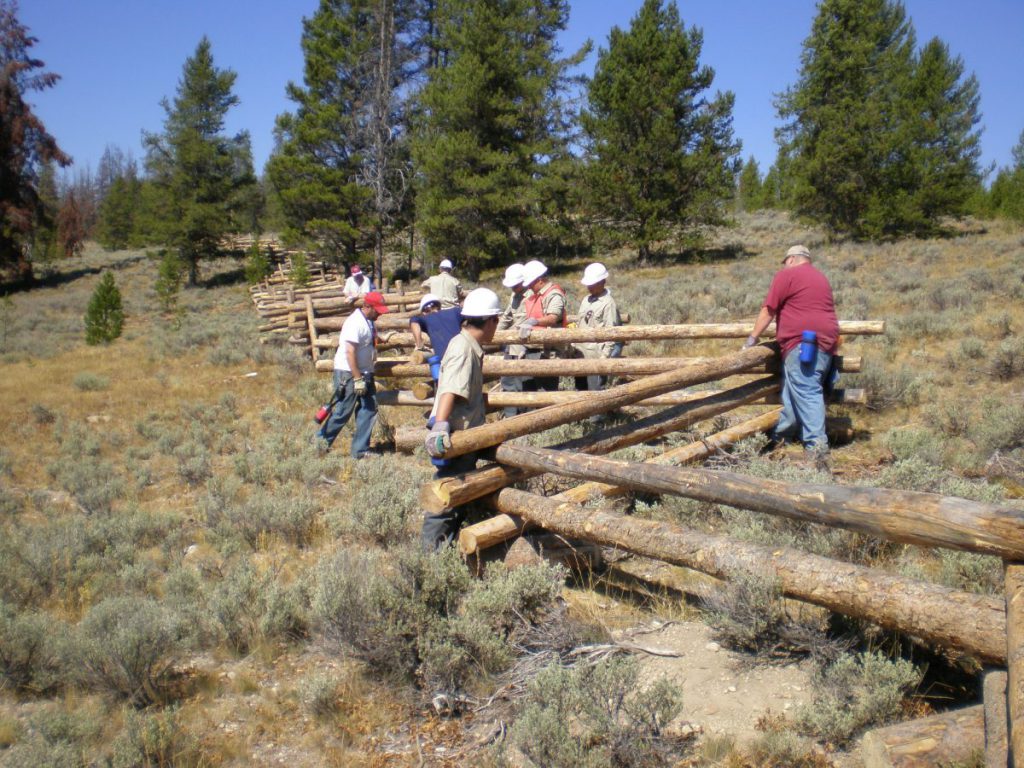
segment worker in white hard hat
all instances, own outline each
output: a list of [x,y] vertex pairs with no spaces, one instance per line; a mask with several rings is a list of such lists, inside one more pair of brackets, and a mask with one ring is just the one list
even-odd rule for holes
[[[432,411],[428,425],[430,431],[425,441],[425,448],[437,468],[435,480],[463,474],[475,468],[478,457],[473,453],[446,459],[445,455],[452,446],[451,433],[483,425],[486,415],[482,368],[483,346],[493,339],[502,310],[498,296],[488,288],[478,288],[469,292],[462,307],[463,325],[459,335],[451,340],[443,358]],[[436,550],[454,540],[465,514],[464,508],[456,507],[437,514],[425,513],[421,541],[426,550]]]
[[[531,260],[523,266],[523,285],[529,290],[523,302],[526,319],[519,325],[520,335],[527,348],[525,359],[552,359],[560,356],[557,348],[548,348],[529,344],[529,338],[533,328],[564,328],[567,324],[564,290],[557,284],[547,279],[547,267],[539,260]],[[554,391],[558,389],[559,377],[537,377],[524,381],[524,391]]]
[[[517,327],[525,321],[526,317],[523,301],[526,289],[523,283],[523,271],[524,265],[520,263],[514,263],[508,267],[502,280],[503,286],[511,290],[509,302],[499,320],[498,330],[508,330]],[[502,376],[500,382],[501,390],[505,392],[523,392],[523,377],[509,376]],[[505,359],[523,359],[526,353],[526,347],[521,344],[507,344],[504,350]],[[512,406],[504,408],[502,416],[507,417],[513,416],[520,412],[518,408]]]
[[[579,328],[592,329],[618,326],[622,324],[617,306],[606,284],[609,274],[607,269],[603,264],[594,262],[586,266],[580,283],[588,289],[588,295],[582,300],[578,315],[577,324]],[[585,359],[599,359],[617,357],[621,356],[622,344],[615,342],[581,342],[573,345],[577,353]],[[596,375],[576,378],[576,389],[594,391],[604,389],[608,380],[608,376]]]
[[441,308],[445,309],[457,306],[466,295],[459,282],[452,274],[453,266],[452,262],[446,258],[439,263],[439,273],[430,277],[422,283],[421,287],[429,293],[437,296],[441,301]]

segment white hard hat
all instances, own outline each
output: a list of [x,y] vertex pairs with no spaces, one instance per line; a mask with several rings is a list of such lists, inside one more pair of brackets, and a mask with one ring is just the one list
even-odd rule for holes
[[523,275],[524,265],[520,263],[514,263],[507,268],[502,282],[503,286],[509,288],[514,288],[523,283]]
[[585,268],[581,282],[583,285],[588,287],[607,279],[609,274],[605,266],[600,263],[591,263]]
[[431,293],[427,293],[420,299],[419,306],[421,310],[425,308],[428,304],[432,303],[436,303],[441,304],[441,299],[437,296]]
[[547,273],[547,267],[541,262],[537,260],[531,260],[524,265],[523,270],[523,276],[522,281],[523,285],[528,287],[533,282]]
[[452,269],[453,265],[450,260],[446,258],[441,261],[439,265],[439,269]]
[[501,314],[502,308],[499,298],[495,292],[486,288],[476,288],[467,294],[460,314],[466,317],[491,317]]

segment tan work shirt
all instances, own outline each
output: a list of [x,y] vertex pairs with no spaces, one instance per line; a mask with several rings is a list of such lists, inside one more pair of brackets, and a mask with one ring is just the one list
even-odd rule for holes
[[432,276],[422,283],[422,287],[429,293],[436,295],[441,301],[442,309],[459,306],[459,294],[461,287],[459,281],[446,271],[439,274]]
[[[582,300],[577,321],[578,327],[590,329],[612,327],[621,325],[621,319],[615,302],[609,290],[605,289],[601,295],[594,297],[589,294]],[[616,342],[581,342],[573,345],[585,358],[605,358],[610,356]]]
[[451,340],[441,362],[441,369],[431,416],[435,415],[442,394],[449,392],[457,396],[448,420],[452,431],[461,430],[481,425],[485,422],[486,413],[483,391],[482,360],[484,352],[482,348],[464,329]]
[[[522,305],[525,293],[517,293],[513,292],[508,305],[500,317],[498,326],[498,330],[506,330],[518,328],[526,319],[526,312]],[[519,344],[508,344],[506,348],[506,354],[516,358],[522,358],[526,351],[525,345]]]

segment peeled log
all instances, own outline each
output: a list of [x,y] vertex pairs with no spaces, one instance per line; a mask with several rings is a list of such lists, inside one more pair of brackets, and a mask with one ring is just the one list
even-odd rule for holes
[[1008,764],[1008,752],[1007,673],[1001,670],[991,670],[984,674],[983,687],[983,703],[985,715],[985,768],[1005,768]]
[[[766,413],[704,439],[669,451],[649,460],[650,463],[680,464],[705,458],[724,446],[771,428],[777,423],[780,411],[776,410]],[[500,514],[481,522],[462,528],[459,534],[459,549],[465,556],[514,537],[524,530],[525,523],[519,518],[505,514]],[[587,482],[553,497],[559,501],[584,504],[601,495],[609,497],[629,491],[622,487],[594,482]]]
[[[775,409],[709,436],[699,441],[675,448],[650,459],[643,463],[663,465],[682,465],[701,460],[722,449],[742,440],[773,428],[777,424],[781,409]],[[628,493],[630,489],[620,485],[589,481],[555,496],[561,501],[568,501],[582,504],[598,496],[610,497]]]
[[[506,407],[529,408],[537,408],[566,403],[579,398],[580,392],[567,390],[550,392],[517,392],[489,391],[486,396],[488,410],[495,410]],[[699,400],[711,395],[720,394],[723,390],[709,390],[672,392],[643,400],[634,405],[641,407],[671,406]],[[432,395],[422,399],[411,390],[380,390],[376,396],[379,405],[394,406],[431,407],[433,403]],[[829,401],[833,404],[852,405],[856,404],[861,405],[867,402],[866,389],[836,389]],[[779,403],[781,398],[777,393],[765,397],[761,403],[772,405]]]
[[581,393],[578,399],[562,405],[552,406],[469,429],[455,432],[451,435],[451,448],[446,452],[446,457],[455,457],[487,448],[515,438],[576,421],[686,386],[705,382],[742,372],[776,357],[776,351],[771,347],[759,345],[736,353],[696,365],[681,365],[677,362],[671,369],[663,373],[601,391]]
[[1024,558],[1017,557],[1015,562],[1004,562],[1005,602],[1007,617],[1007,634],[1006,639],[1008,663],[1007,692],[1007,705],[1009,721],[1009,763],[1016,768],[1024,767],[1024,564],[1020,563]]
[[[598,328],[570,328],[552,329],[534,328],[528,340],[531,346],[556,347],[566,346],[575,343],[620,342],[651,340],[713,339],[746,338],[751,330],[751,323],[733,323],[729,324],[692,324],[621,326]],[[885,333],[885,321],[841,321],[839,325],[840,335],[875,335]],[[492,343],[496,345],[517,344],[522,343],[518,330],[496,331]],[[397,335],[390,343],[395,345],[412,346],[414,342],[412,333]],[[770,333],[765,336],[769,338],[774,335]]]
[[498,461],[524,469],[610,483],[652,493],[665,493],[779,516],[858,531],[884,539],[929,547],[942,547],[1019,560],[1024,559],[1024,511],[940,494],[866,487],[784,482],[730,472],[621,461],[592,455],[512,444],[503,446]]
[[[685,358],[656,358],[634,357],[587,359],[582,358],[566,359],[540,359],[508,360],[496,355],[485,355],[483,362],[483,373],[485,378],[496,378],[502,376],[529,376],[550,377],[599,375],[622,376],[647,376],[676,371],[683,367],[716,365],[723,360],[732,360],[734,356]],[[396,364],[379,359],[374,374],[380,378],[429,378],[429,365],[408,363]],[[857,372],[861,370],[862,357],[840,356],[837,360],[840,372]],[[778,372],[778,363],[774,359],[748,365],[742,372]],[[333,370],[333,364],[328,360],[318,362],[316,371],[327,372]],[[721,378],[729,374],[714,377]]]
[[[719,396],[710,397],[706,402],[679,406],[630,423],[611,428],[560,444],[557,448],[596,454],[603,454],[641,443],[683,428],[733,409],[778,388],[778,380],[764,379],[743,385]],[[459,477],[432,481],[421,487],[420,500],[421,508],[428,512],[437,513],[463,504],[491,493],[507,485],[538,474],[496,464],[492,464]],[[501,446],[495,452],[500,461]]]
[[715,536],[674,525],[583,507],[508,488],[498,493],[495,503],[499,510],[561,534],[688,567],[721,579],[740,571],[762,577],[766,572],[776,579],[784,595],[921,638],[927,642],[968,653],[984,661],[1000,664],[1006,659],[1006,613],[1002,600],[963,592],[894,575],[873,568],[832,560],[786,547],[766,547]]
[[973,759],[985,749],[984,713],[982,704],[901,723],[867,732],[862,739],[862,756],[864,768],[917,768],[964,763]]

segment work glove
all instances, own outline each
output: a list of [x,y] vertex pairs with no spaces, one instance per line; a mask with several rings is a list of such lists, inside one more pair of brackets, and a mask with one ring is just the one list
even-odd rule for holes
[[533,327],[537,325],[537,318],[529,318],[521,324],[518,327],[520,339],[525,341],[530,337]]
[[742,350],[748,349],[754,346],[758,343],[758,338],[752,335],[747,337],[747,338],[743,345]]
[[452,446],[450,435],[450,426],[448,421],[436,421],[431,425],[431,430],[424,443],[427,454],[433,458],[442,458]]
[[353,383],[354,391],[356,396],[361,397],[365,395],[367,391],[367,383],[365,378],[356,379]]

